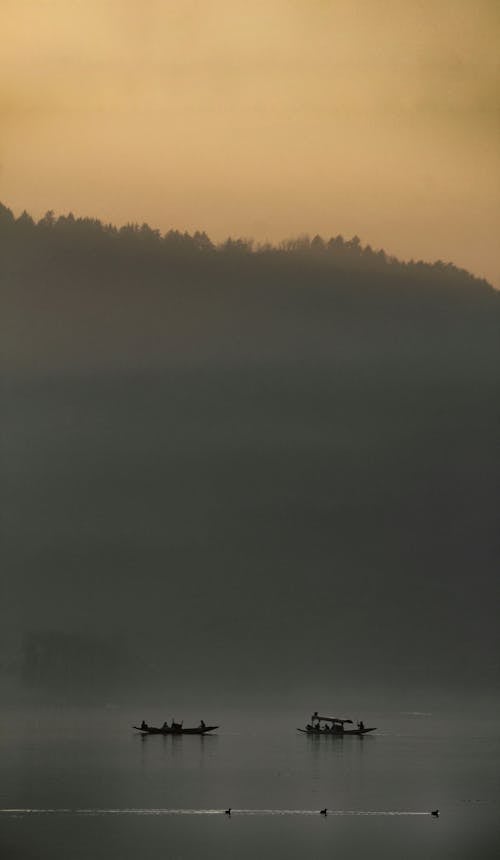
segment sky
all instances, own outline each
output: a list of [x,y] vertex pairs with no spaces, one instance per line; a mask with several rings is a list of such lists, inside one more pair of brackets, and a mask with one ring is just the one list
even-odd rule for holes
[[47,210],[94,216],[117,223],[146,221],[159,229],[205,229],[214,240],[232,234],[272,241],[301,233],[352,236],[404,258],[443,259],[464,267],[500,286],[498,246],[500,181],[499,60],[500,5],[491,0],[239,0],[0,0],[0,199],[18,214],[25,208],[38,218]]

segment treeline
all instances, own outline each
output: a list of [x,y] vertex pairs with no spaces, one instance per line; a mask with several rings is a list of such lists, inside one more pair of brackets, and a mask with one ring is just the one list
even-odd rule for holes
[[0,203],[0,250],[4,264],[13,264],[15,269],[22,268],[30,263],[60,265],[67,264],[88,270],[105,264],[113,269],[138,265],[143,273],[162,276],[170,270],[201,271],[206,274],[237,269],[243,277],[267,269],[276,277],[299,267],[303,271],[317,272],[334,277],[342,273],[381,276],[385,279],[443,285],[460,288],[477,287],[492,289],[486,280],[477,278],[465,270],[439,260],[433,263],[411,260],[405,262],[362,243],[358,236],[347,239],[340,235],[326,239],[318,235],[312,238],[305,236],[286,240],[274,245],[241,238],[229,238],[217,244],[204,232],[189,233],[171,229],[164,234],[146,224],[129,223],[121,227],[103,223],[98,218],[75,217],[72,213],[57,216],[50,210],[37,222],[25,210],[17,219],[9,208]]

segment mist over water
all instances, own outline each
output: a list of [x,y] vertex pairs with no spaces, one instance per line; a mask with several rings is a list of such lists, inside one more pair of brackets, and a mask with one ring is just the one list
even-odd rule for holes
[[349,383],[332,368],[298,368],[194,370],[153,374],[17,380],[7,394],[6,539],[10,600],[3,633],[22,631],[22,671],[25,682],[70,699],[81,694],[109,698],[140,686],[145,690],[224,686],[246,690],[263,685],[282,692],[307,684],[348,685],[353,678],[407,689],[424,685],[486,691],[496,672],[493,533],[496,495],[488,452],[489,413],[496,408],[488,381],[464,393],[459,385],[384,374],[383,382],[358,375]]

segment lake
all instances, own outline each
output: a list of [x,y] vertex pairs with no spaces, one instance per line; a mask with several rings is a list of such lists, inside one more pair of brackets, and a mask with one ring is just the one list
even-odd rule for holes
[[[142,737],[130,727],[145,717],[152,725],[183,716],[150,709],[148,713],[130,712],[127,708],[79,709],[62,707],[32,710],[4,709],[1,722],[1,783],[0,842],[2,857],[45,860],[91,859],[190,860],[194,858],[336,858],[340,860],[355,858],[483,858],[500,856],[500,737],[497,720],[424,713],[381,712],[359,715],[379,730],[364,737],[309,737],[295,731],[309,716],[303,713],[248,714],[225,709],[218,713],[184,715],[186,723],[216,718],[221,727],[215,736]],[[323,806],[329,808],[326,818],[318,813]],[[428,813],[439,807],[439,819]],[[223,813],[231,805],[231,818]]]

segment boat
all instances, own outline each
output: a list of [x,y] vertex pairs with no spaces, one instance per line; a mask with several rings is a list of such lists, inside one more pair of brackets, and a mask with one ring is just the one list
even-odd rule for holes
[[363,729],[343,729],[339,731],[334,731],[327,729],[304,729],[298,728],[297,731],[313,736],[324,735],[332,737],[342,737],[345,735],[362,735],[376,730],[376,727],[367,727]]
[[210,732],[217,730],[219,726],[201,726],[189,728],[177,727],[155,727],[151,726],[143,727],[134,725],[133,728],[143,735],[204,735]]
[[[311,721],[304,729],[298,728],[299,732],[314,736],[323,735],[329,736],[362,735],[376,730],[376,727],[365,727],[361,721],[356,729],[346,729],[345,724],[354,724],[351,719],[336,718],[325,716],[320,716],[317,711],[310,717]],[[331,728],[325,725],[322,729],[320,726],[320,721],[327,723],[331,723]]]

